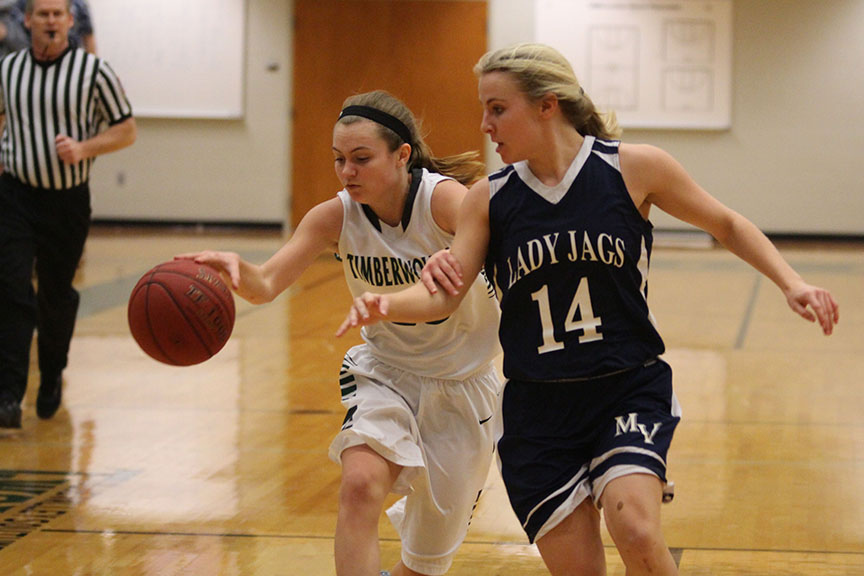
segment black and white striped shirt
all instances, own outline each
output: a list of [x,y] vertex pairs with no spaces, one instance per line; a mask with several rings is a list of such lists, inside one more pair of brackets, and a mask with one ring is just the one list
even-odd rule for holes
[[61,133],[80,142],[96,135],[103,124],[114,125],[132,116],[131,106],[117,77],[105,61],[81,49],[68,49],[58,58],[49,62],[39,62],[33,58],[31,48],[6,55],[0,62],[0,111],[6,118],[0,145],[0,159],[5,171],[24,183],[37,188],[61,190],[87,183],[94,158],[86,159],[75,165],[66,165],[60,160],[55,147],[55,137]]

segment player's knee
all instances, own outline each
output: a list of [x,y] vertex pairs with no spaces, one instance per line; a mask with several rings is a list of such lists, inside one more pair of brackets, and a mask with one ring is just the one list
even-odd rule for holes
[[657,546],[662,537],[653,527],[632,523],[626,523],[622,526],[619,526],[616,535],[615,541],[619,549],[628,550],[643,557],[650,557],[653,551]]
[[645,513],[641,507],[633,503],[615,502],[610,509],[606,508],[604,514],[607,526],[619,550],[631,550],[637,553],[651,555],[650,551],[656,548],[659,542],[663,540],[660,524],[649,514]]
[[376,514],[380,510],[389,491],[386,479],[380,478],[364,470],[355,470],[344,473],[340,488],[340,506],[346,509],[354,510],[373,509]]
[[614,533],[613,540],[626,566],[637,565],[642,569],[646,569],[650,572],[664,564],[664,556],[668,553],[660,529],[649,522],[624,521],[618,523],[614,531],[610,529],[610,533]]

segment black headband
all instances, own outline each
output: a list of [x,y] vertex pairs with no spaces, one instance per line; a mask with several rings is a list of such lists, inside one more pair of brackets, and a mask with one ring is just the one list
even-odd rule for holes
[[397,134],[405,143],[412,144],[411,133],[407,126],[397,118],[387,113],[372,107],[359,105],[352,105],[343,109],[340,114],[339,120],[346,116],[360,116],[371,120],[388,128]]

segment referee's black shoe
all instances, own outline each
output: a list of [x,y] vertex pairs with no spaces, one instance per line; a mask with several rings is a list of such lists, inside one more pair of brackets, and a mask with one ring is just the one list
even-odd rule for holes
[[36,408],[37,416],[41,419],[48,419],[52,418],[60,407],[62,396],[62,375],[42,377],[36,403]]
[[15,400],[7,398],[2,398],[0,401],[0,428],[5,428],[14,429],[21,428],[21,410],[20,403]]

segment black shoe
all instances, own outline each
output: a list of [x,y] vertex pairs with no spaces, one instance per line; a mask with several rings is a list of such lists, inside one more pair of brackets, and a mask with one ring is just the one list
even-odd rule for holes
[[55,377],[42,378],[36,402],[36,408],[37,416],[41,419],[48,419],[52,418],[60,407],[62,396],[62,374]]
[[8,399],[0,400],[0,428],[21,428],[21,410],[20,403],[14,400]]

